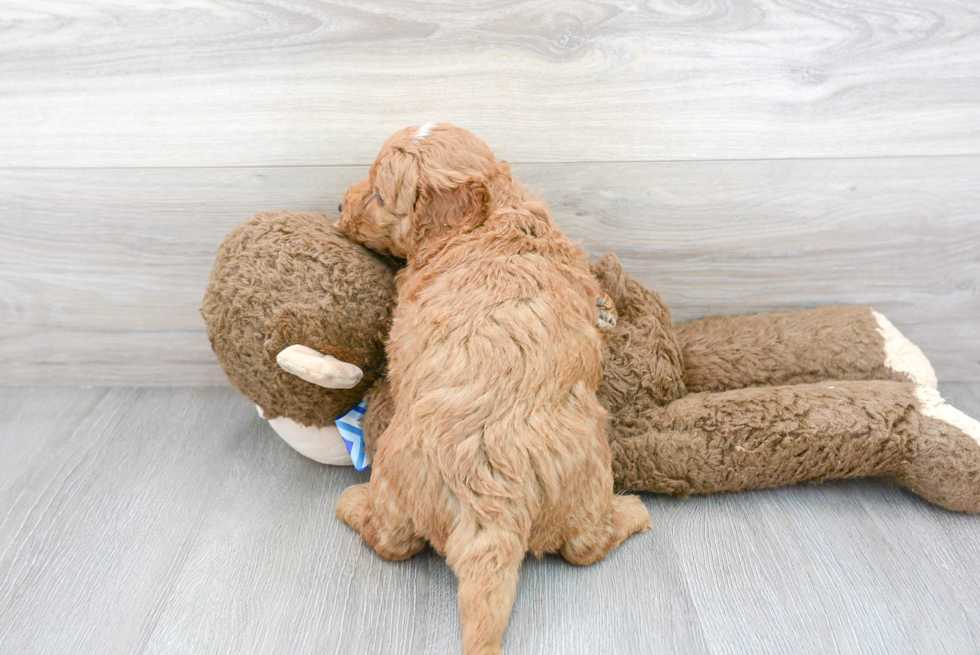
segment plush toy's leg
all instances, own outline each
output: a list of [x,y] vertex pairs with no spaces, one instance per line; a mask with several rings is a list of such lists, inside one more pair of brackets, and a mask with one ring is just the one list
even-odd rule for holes
[[689,392],[720,391],[756,386],[807,383],[829,380],[885,380],[908,381],[936,388],[937,384],[932,366],[919,348],[906,338],[882,315],[866,307],[827,306],[809,310],[785,313],[727,317],[715,316],[675,326],[684,357],[686,387]]
[[980,423],[944,403],[934,389],[909,383],[881,381],[854,381],[741,389],[726,392],[693,394],[609,426],[614,472],[618,488],[680,495],[705,494],[853,477],[888,476],[932,502],[955,511],[980,512]]
[[[303,425],[286,417],[279,417],[268,421],[273,430],[291,447],[302,455],[321,463],[339,466],[353,466],[350,455],[339,431],[336,426],[318,427]],[[260,407],[256,406],[259,415],[265,418],[264,412]]]

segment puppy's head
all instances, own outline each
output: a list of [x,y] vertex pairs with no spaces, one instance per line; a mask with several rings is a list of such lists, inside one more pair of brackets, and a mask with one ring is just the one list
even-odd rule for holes
[[377,251],[409,260],[434,240],[449,233],[462,233],[479,226],[485,218],[490,200],[517,188],[506,163],[498,161],[485,143],[468,131],[445,123],[430,124],[419,127],[410,127],[397,132],[386,141],[370,170],[369,178],[351,186],[342,202],[339,226],[351,239]]

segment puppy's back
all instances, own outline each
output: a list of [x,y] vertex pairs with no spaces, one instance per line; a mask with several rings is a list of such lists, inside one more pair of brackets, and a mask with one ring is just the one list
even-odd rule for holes
[[453,493],[481,517],[498,521],[532,540],[531,550],[553,541],[567,504],[569,486],[579,485],[594,467],[610,468],[603,428],[606,414],[594,395],[601,376],[601,341],[595,326],[595,291],[588,287],[592,279],[576,257],[571,265],[533,251],[497,255],[490,260],[447,252],[442,256],[446,264],[412,300],[399,305],[391,338],[393,378],[400,380],[397,394],[421,445]]

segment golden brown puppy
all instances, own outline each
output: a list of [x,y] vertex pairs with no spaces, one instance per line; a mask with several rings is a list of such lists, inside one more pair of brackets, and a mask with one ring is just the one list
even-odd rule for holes
[[606,412],[595,397],[601,374],[601,340],[596,328],[598,285],[583,262],[585,254],[559,231],[543,202],[528,198],[505,162],[497,160],[485,144],[469,132],[443,123],[398,131],[384,145],[366,180],[352,186],[345,196],[339,227],[354,240],[407,261],[398,278],[398,301],[387,346],[394,416],[378,442],[371,482],[346,489],[336,511],[382,557],[399,560],[413,556],[427,540],[446,559],[458,577],[464,653],[499,653],[516,591],[519,566],[526,553],[560,552],[570,563],[585,565],[599,560],[631,534],[650,527],[650,518],[637,496],[614,496],[609,447],[604,431]]

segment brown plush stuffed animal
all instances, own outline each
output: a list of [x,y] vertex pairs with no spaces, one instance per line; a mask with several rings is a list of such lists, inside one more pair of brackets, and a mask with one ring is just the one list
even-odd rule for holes
[[[675,326],[660,298],[627,275],[613,254],[591,265],[601,287],[613,298],[619,322],[604,329],[605,354],[600,399],[612,416],[606,433],[611,443],[615,479],[620,489],[681,495],[713,493],[862,476],[886,476],[939,506],[958,511],[980,513],[980,423],[941,401],[932,369],[925,357],[882,316],[865,307],[828,307],[782,314],[708,318]],[[262,214],[235,228],[220,247],[202,309],[217,357],[234,385],[261,408],[276,429],[297,450],[320,461],[350,462],[333,422],[364,396],[369,406],[363,427],[369,450],[391,416],[382,351],[394,299],[393,263],[345,240],[327,217],[301,213]]]
[[213,349],[233,385],[254,404],[280,435],[299,453],[323,463],[349,465],[352,461],[333,421],[356,405],[386,368],[384,348],[395,300],[394,262],[347,240],[326,217],[309,213],[285,211],[259,214],[234,228],[221,243],[201,307]]

